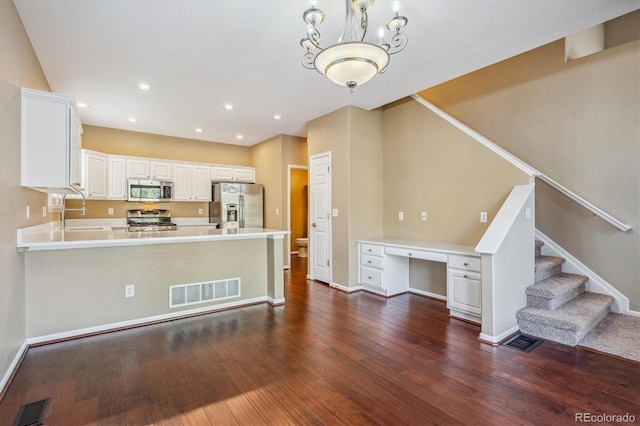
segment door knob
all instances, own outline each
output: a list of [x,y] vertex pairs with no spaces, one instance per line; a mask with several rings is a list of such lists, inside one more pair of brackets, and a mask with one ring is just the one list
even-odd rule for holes
[[316,227],[316,223],[312,223],[312,227],[316,228],[314,227]]

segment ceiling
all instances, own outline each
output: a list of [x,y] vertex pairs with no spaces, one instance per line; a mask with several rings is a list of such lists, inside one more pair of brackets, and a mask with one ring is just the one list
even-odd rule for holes
[[[400,0],[400,13],[410,20],[404,32],[409,38],[408,48],[393,57],[387,72],[358,87],[353,94],[300,64],[303,50],[299,43],[307,28],[301,15],[310,5],[309,0],[165,0],[14,0],[18,11],[53,92],[69,95],[90,106],[79,111],[84,124],[208,141],[250,146],[280,134],[306,137],[306,122],[348,105],[373,109],[438,84],[561,38],[565,36],[640,8],[640,0]],[[344,1],[320,0],[317,6],[326,12],[326,21],[319,27],[324,47],[337,41],[344,24]],[[392,0],[377,0],[369,13],[371,34],[376,38],[377,30],[392,14]],[[138,90],[137,85],[142,82],[151,85],[150,91]],[[228,102],[237,108],[226,112],[222,106]],[[281,121],[271,119],[276,114],[282,115]],[[128,117],[135,117],[139,122],[129,123]]]

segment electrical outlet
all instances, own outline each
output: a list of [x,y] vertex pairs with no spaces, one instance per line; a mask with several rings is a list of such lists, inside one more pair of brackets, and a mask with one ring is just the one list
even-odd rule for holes
[[532,218],[531,212],[531,208],[530,207],[526,207],[525,210],[525,219],[527,219],[528,220]]
[[279,208],[276,208],[276,215],[279,215]]
[[125,297],[128,298],[133,297],[134,295],[134,285],[126,285],[125,288]]
[[487,214],[487,212],[480,212],[480,222],[482,223],[486,223],[488,219]]
[[108,208],[108,215],[113,215],[114,213],[114,209],[112,208]]
[[422,221],[426,221],[427,219],[427,212],[421,212],[421,219]]
[[404,214],[401,210],[398,214],[398,219],[399,221],[403,221],[404,219]]
[[47,217],[47,208],[48,207],[44,206],[42,208],[42,217]]
[[201,215],[203,214],[203,209],[199,208],[201,209],[198,209],[198,214]]
[[30,219],[30,207],[28,204],[26,207],[26,219]]

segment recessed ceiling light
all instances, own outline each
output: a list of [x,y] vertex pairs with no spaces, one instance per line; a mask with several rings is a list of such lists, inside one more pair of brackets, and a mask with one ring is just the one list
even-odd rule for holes
[[281,120],[282,118],[282,116],[276,114],[275,116],[274,114],[273,118],[272,116],[273,120]]
[[204,132],[203,131],[203,129],[201,128],[197,128],[196,127],[195,132],[200,133]]
[[89,106],[88,104],[80,102],[78,102],[77,105],[78,107],[83,108],[88,108]]
[[139,83],[137,87],[138,87],[138,89],[145,91],[149,91],[151,89],[149,85],[145,83]]
[[238,139],[243,139],[243,135],[239,134],[235,137]]
[[128,118],[128,121],[132,123],[135,123],[139,120],[135,119],[137,118],[132,117]]
[[222,107],[226,110],[230,111],[235,109],[236,108],[232,105],[230,104],[226,104]]

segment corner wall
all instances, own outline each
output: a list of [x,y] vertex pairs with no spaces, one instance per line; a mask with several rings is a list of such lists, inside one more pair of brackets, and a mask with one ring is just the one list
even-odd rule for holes
[[[40,213],[47,202],[46,195],[20,187],[20,131],[21,114],[20,87],[27,87],[41,90],[49,90],[48,84],[12,0],[0,0],[0,191],[2,198],[0,205],[0,396],[9,377],[9,370],[24,344],[26,336],[25,285],[24,256],[16,252],[16,229],[53,220],[49,215],[43,218]],[[25,209],[28,204],[33,214],[30,219],[26,219]]]

